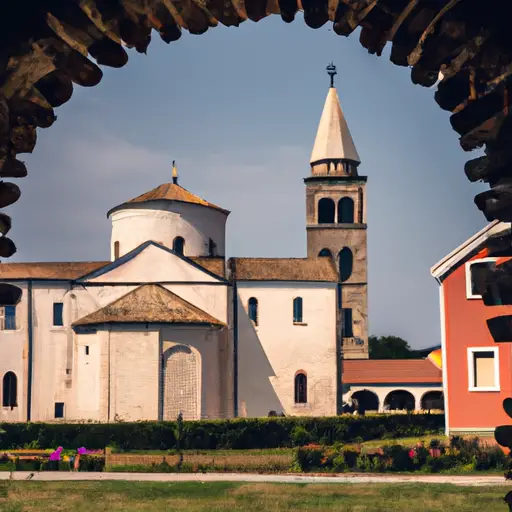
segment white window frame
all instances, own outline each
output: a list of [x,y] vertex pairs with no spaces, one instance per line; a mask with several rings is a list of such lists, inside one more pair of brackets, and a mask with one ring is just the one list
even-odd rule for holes
[[491,262],[495,262],[499,259],[495,257],[487,257],[485,258],[481,258],[469,261],[465,265],[466,292],[466,299],[482,299],[482,295],[476,295],[472,294],[471,270],[471,266],[476,263]]
[[[499,347],[471,347],[467,349],[468,375],[468,390],[471,392],[493,392],[500,391],[500,383],[499,360]],[[480,352],[494,352],[494,364],[495,386],[487,387],[475,387],[474,376],[474,354]]]

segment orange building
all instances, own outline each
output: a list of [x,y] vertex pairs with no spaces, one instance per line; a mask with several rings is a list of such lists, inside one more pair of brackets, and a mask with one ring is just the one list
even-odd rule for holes
[[431,272],[440,285],[441,346],[443,386],[446,420],[446,433],[450,435],[473,434],[483,436],[492,434],[497,425],[510,423],[510,419],[504,412],[502,406],[504,398],[512,396],[512,344],[495,344],[485,321],[499,315],[511,314],[511,306],[485,306],[482,300],[482,282],[478,271],[496,264],[497,258],[488,258],[487,243],[490,238],[509,229],[509,225],[495,221],[487,226],[445,257],[432,268]]

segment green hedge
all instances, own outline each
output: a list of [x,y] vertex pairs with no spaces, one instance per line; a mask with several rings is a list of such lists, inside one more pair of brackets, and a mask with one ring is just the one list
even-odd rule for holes
[[[301,446],[313,443],[329,445],[339,442],[347,443],[364,441],[386,437],[408,437],[442,433],[444,425],[444,414],[409,414],[403,415],[344,416],[321,418],[288,417],[282,418],[215,420],[184,422],[181,449],[256,449]],[[0,449],[13,449],[35,444],[42,449],[62,446],[68,449],[74,449],[83,446],[93,450],[110,446],[123,450],[167,450],[176,448],[176,422],[120,422],[116,423],[78,423],[74,424],[56,423],[1,423],[0,429],[4,431],[0,436]]]

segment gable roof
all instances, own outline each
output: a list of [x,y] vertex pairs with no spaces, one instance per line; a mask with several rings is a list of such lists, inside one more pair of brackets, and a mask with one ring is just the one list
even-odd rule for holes
[[471,237],[455,249],[433,266],[430,270],[431,274],[437,279],[441,281],[454,269],[466,259],[477,253],[491,237],[510,229],[510,224],[498,221],[493,221],[477,233]]
[[110,323],[161,323],[207,325],[214,326],[225,326],[225,324],[194,305],[158,284],[147,284],[139,287],[104,307],[74,322],[72,326],[80,326]]
[[[176,252],[169,248],[156,242],[150,240],[141,244],[137,247],[119,258],[100,267],[87,274],[80,277],[81,281],[89,280],[97,278],[119,267],[133,259],[145,249],[150,246],[154,246],[162,250],[172,254],[212,277],[221,281],[226,281],[223,276],[221,276],[211,271],[208,267],[212,268],[214,266],[213,261],[211,261],[205,264],[205,260],[217,260],[217,258],[198,257],[194,258],[189,258]],[[214,265],[222,270],[218,261]]]
[[326,99],[317,132],[310,160],[311,165],[321,160],[340,159],[345,159],[360,163],[360,159],[355,146],[342,110],[336,88],[330,88]]
[[129,207],[135,204],[156,201],[173,201],[199,205],[215,209],[227,215],[230,213],[230,212],[203,199],[197,196],[175,183],[165,183],[137,197],[127,201],[111,209],[107,214],[107,218],[115,211]]
[[320,257],[322,258],[230,258],[231,267],[234,271],[234,279],[238,281],[306,281],[329,282],[338,282],[338,273],[335,265],[331,258]]
[[0,264],[0,280],[4,281],[27,279],[56,280],[75,280],[82,276],[100,268],[110,263],[105,261],[101,262],[44,262],[22,263],[4,263]]
[[[103,268],[108,266],[115,262],[107,261],[99,261],[97,262],[43,262],[11,263],[0,263],[0,281],[25,280],[55,280],[72,281],[87,277],[96,272],[101,272]],[[218,278],[225,279],[226,274],[225,267],[225,259],[222,257],[183,257],[197,267]],[[153,244],[160,246],[160,244]]]
[[342,384],[411,384],[415,383],[428,384],[442,384],[442,372],[428,360],[424,359],[417,360],[343,360]]

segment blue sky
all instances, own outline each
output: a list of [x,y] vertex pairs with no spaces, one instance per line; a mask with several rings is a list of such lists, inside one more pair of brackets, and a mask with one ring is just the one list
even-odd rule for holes
[[369,320],[370,334],[403,336],[414,348],[440,343],[438,287],[428,268],[487,223],[472,201],[474,196],[485,187],[468,183],[463,171],[464,162],[479,155],[463,153],[449,122],[449,113],[442,111],[433,100],[434,90],[412,85],[409,70],[390,64],[388,51],[380,58],[368,54],[359,44],[357,33],[347,39],[336,35],[328,25],[316,31],[306,27],[301,16],[288,26],[275,15],[256,23],[248,22],[237,28],[217,27],[200,36],[183,35],[179,41],[166,46],[155,33],[146,57],[130,50],[128,65],[121,69],[104,68],[103,82],[91,89],[77,87],[70,102],[57,109],[58,121],[49,129],[39,131],[36,152],[26,157],[30,176],[20,181],[22,198],[8,210],[15,223],[10,235],[18,244],[18,253],[9,261],[57,261],[109,259],[110,224],[105,215],[109,208],[171,179],[171,160],[177,160],[181,185],[232,212],[227,225],[228,256],[305,256],[306,249],[304,177],[309,173],[309,158],[329,83],[324,67],[332,60],[338,67],[336,82],[342,106],[362,162],[359,172],[368,176]]

